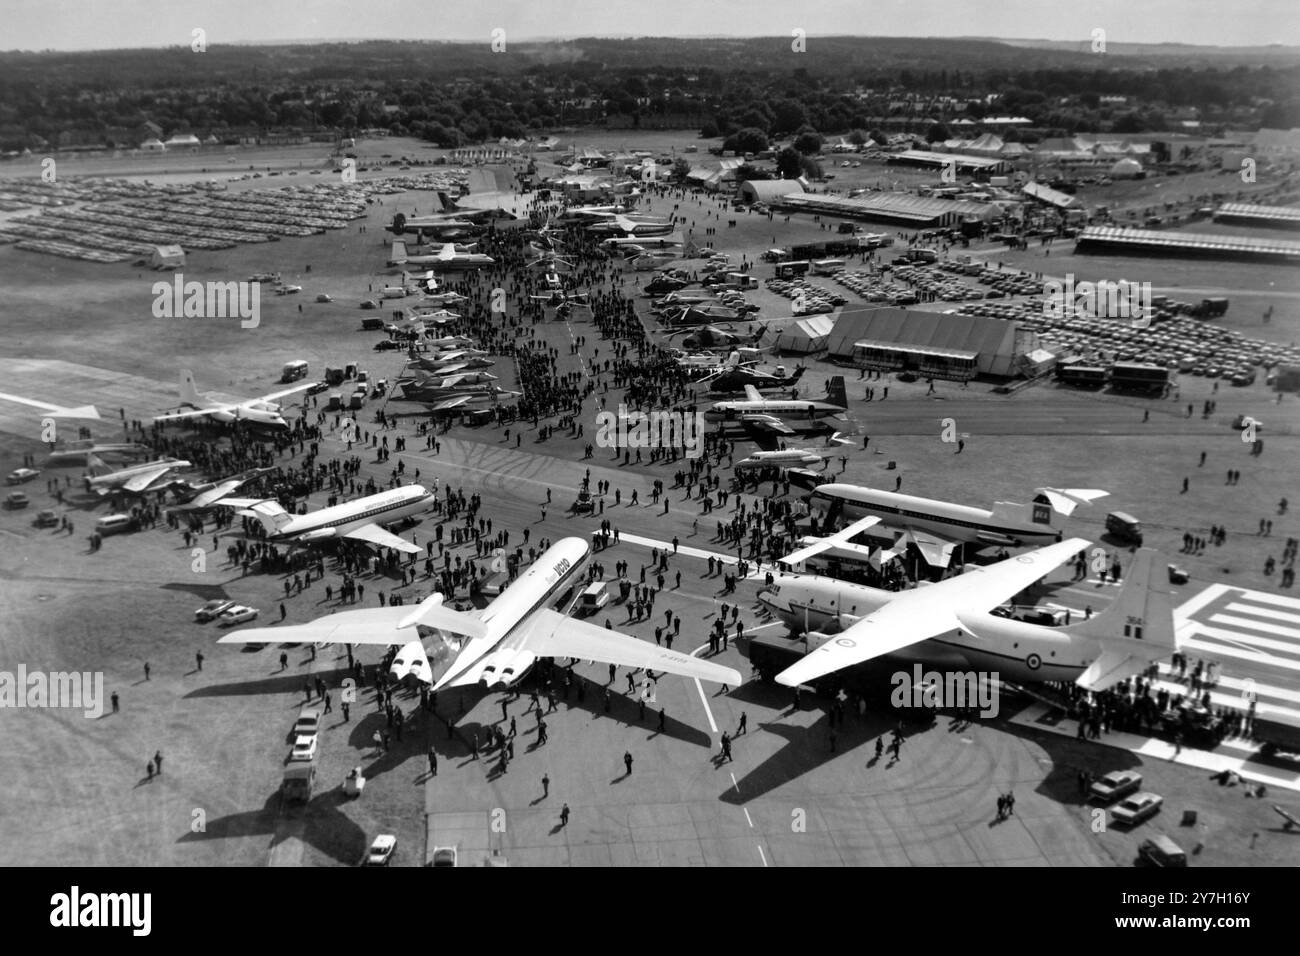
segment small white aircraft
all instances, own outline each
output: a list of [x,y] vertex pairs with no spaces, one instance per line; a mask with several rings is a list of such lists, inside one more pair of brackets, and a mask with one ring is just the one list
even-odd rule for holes
[[288,428],[288,422],[281,416],[282,406],[275,403],[276,399],[311,388],[312,383],[306,383],[243,402],[225,403],[209,399],[198,392],[192,371],[186,369],[181,371],[179,392],[182,406],[188,406],[191,410],[154,416],[154,422],[200,417],[207,417],[222,423],[242,421],[261,425]]
[[788,449],[784,450],[759,451],[742,460],[735,463],[735,469],[763,468],[772,467],[781,469],[802,467],[822,463],[827,460],[826,456],[817,451],[804,449]]
[[581,573],[591,550],[587,540],[569,536],[551,546],[486,608],[475,611],[458,611],[443,605],[443,594],[435,593],[415,607],[382,607],[331,614],[300,626],[241,629],[223,636],[218,643],[286,641],[316,644],[403,644],[389,672],[395,680],[410,675],[436,689],[461,686],[509,686],[520,680],[538,658],[571,658],[664,672],[738,686],[742,677],[736,670],[561,614],[550,607],[558,597],[586,580]]
[[85,477],[86,489],[103,495],[120,490],[135,494],[142,494],[152,489],[159,480],[175,470],[190,467],[192,463],[187,460],[165,458],[113,471],[98,456],[90,455],[87,460],[92,474]]

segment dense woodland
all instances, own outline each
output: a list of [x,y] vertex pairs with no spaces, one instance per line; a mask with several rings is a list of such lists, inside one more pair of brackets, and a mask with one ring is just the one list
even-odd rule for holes
[[369,41],[346,44],[224,46],[215,42],[200,54],[187,49],[0,54],[0,150],[37,146],[137,146],[147,122],[169,135],[183,131],[228,142],[277,131],[349,133],[377,127],[453,146],[585,126],[681,126],[724,137],[746,128],[777,137],[813,129],[823,135],[845,135],[893,124],[918,131],[961,118],[1007,115],[1028,116],[1039,136],[1081,132],[1135,133],[1170,129],[1192,117],[1206,130],[1300,127],[1300,53],[1285,47],[1250,51],[1178,47],[1090,52],[1085,41],[1077,49],[1035,48],[989,40],[810,37],[798,54],[791,39],[585,39],[548,43],[507,43],[500,53],[489,44]]

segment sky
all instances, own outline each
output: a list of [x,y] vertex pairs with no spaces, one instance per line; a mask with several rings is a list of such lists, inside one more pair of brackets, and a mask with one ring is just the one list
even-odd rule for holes
[[1161,42],[1227,46],[1300,45],[1300,4],[1293,0],[799,0],[471,0],[63,0],[0,0],[0,50],[77,50],[190,45],[194,29],[203,29],[208,43],[381,39],[490,41],[494,30],[504,30],[505,41],[586,36],[788,36],[797,28],[806,34],[927,37],[990,37],[1062,40],[1086,43],[1101,28],[1108,43]]

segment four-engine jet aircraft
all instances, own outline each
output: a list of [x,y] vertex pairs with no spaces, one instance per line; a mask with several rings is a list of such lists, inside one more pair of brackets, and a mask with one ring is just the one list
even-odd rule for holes
[[319,644],[403,644],[390,670],[396,680],[410,674],[436,689],[470,685],[509,686],[519,681],[538,658],[572,658],[669,673],[736,686],[742,681],[738,671],[565,615],[550,606],[568,590],[586,581],[582,571],[591,550],[587,540],[570,536],[553,544],[484,610],[459,611],[443,605],[443,595],[435,593],[416,607],[386,607],[335,613],[301,626],[239,629],[221,638],[220,643],[286,641]]

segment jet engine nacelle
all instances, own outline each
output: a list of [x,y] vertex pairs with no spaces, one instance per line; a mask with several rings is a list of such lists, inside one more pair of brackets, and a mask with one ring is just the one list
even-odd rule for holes
[[412,674],[424,683],[432,683],[432,670],[421,641],[415,640],[404,645],[396,656],[390,669],[390,675],[395,680],[400,680],[408,674]]
[[505,686],[512,684],[524,675],[536,660],[536,655],[528,651],[505,650],[497,652],[488,658],[481,673],[480,681],[484,686],[491,687],[498,684]]

